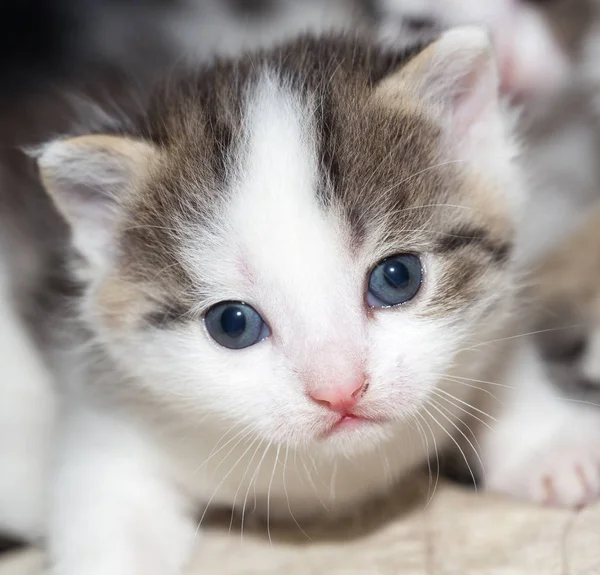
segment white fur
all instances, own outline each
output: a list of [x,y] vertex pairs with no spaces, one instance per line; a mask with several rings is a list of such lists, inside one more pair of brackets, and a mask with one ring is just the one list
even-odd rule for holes
[[51,378],[40,358],[39,354],[16,313],[10,291],[10,282],[3,256],[0,251],[0,381],[1,387],[0,416],[0,459],[2,471],[0,475],[0,532],[7,532],[19,537],[30,539],[39,537],[43,532],[41,521],[44,509],[47,468],[53,434],[55,398],[52,391]]
[[484,434],[480,441],[488,488],[521,498],[554,505],[581,506],[600,496],[600,415],[597,407],[561,397],[545,372],[544,364],[530,340],[519,344],[510,359],[500,383],[511,387],[499,392],[503,404],[493,431]]
[[114,418],[80,405],[63,424],[62,449],[49,523],[50,540],[49,561],[52,574],[63,575],[160,575],[181,573],[186,563],[189,547],[194,538],[195,527],[187,500],[174,483],[168,482],[160,458],[136,430]]

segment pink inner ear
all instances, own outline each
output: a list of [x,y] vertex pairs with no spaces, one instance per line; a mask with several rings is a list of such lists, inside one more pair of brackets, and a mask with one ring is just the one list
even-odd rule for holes
[[459,140],[466,138],[472,128],[484,120],[489,112],[494,108],[498,101],[498,77],[494,61],[488,54],[481,56],[474,70],[461,79],[453,103],[453,113],[452,130],[453,136]]

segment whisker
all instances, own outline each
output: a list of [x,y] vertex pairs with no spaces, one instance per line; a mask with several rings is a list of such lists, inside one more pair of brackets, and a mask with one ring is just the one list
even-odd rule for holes
[[267,529],[268,537],[270,545],[272,545],[271,531],[270,526],[270,501],[271,491],[275,475],[275,471],[279,460],[279,456],[281,448],[281,445],[278,445],[276,455],[274,459],[274,463],[272,472],[268,488],[267,497]]
[[[482,380],[470,378],[454,375],[439,375],[442,377],[449,379],[460,381],[465,381],[484,384],[509,389],[514,389],[514,386],[510,386],[505,384],[501,384],[501,383]],[[432,375],[438,375],[437,373]],[[481,389],[480,387],[475,389]]]
[[512,340],[524,337],[527,337],[535,335],[563,330],[572,329],[579,327],[583,327],[579,324],[570,326],[553,328],[534,331],[530,332],[497,339],[491,340],[485,342],[481,342],[473,346],[461,349],[456,353],[461,353],[465,351],[471,351],[476,350],[481,347],[495,343]]
[[194,540],[196,539],[202,523],[211,504],[218,491],[224,483],[251,448],[254,443],[251,443],[241,455],[227,473],[226,473],[217,486],[207,503],[197,526],[196,531],[194,536]]
[[492,416],[486,412],[456,397],[452,394],[442,389],[438,389],[433,392],[440,397],[438,393],[441,393],[464,406],[468,407],[478,413],[488,418],[497,423],[497,419]]
[[329,513],[331,510],[324,503],[319,495],[316,485],[309,470],[304,457],[300,454],[300,459],[302,463],[308,479],[309,483],[315,494],[319,502],[325,510]]
[[431,467],[431,463],[429,455],[429,442],[424,430],[421,424],[417,418],[416,414],[412,414],[416,425],[418,430],[422,445],[424,449],[426,457],[428,469],[428,477],[429,481],[428,492],[428,502],[430,501],[432,492],[433,480],[433,476]]
[[486,381],[482,379],[474,379],[470,377],[464,377],[457,375],[448,375],[440,373],[434,373],[430,374],[443,380],[444,379],[453,383],[458,383],[462,384],[466,387],[471,387],[472,389],[476,389],[493,397],[495,400],[500,401],[493,393],[475,385],[471,385],[463,382],[479,383],[486,385],[490,385],[493,387],[500,387],[504,389],[515,389],[514,386],[503,383],[498,383],[494,381]]
[[449,398],[435,394],[438,398],[447,402],[452,406],[457,409],[471,417],[482,424],[486,427],[491,431],[495,430],[486,422],[466,409],[452,402]]
[[286,453],[284,462],[283,467],[283,474],[282,476],[284,492],[286,499],[288,510],[292,519],[301,532],[311,541],[313,540],[311,538],[300,525],[296,519],[292,511],[286,484],[286,472],[287,464],[289,453],[289,446],[286,446]]
[[591,406],[596,408],[600,407],[600,404],[594,403],[589,401],[572,398],[562,397],[558,397],[559,400],[574,403],[586,405]]
[[407,182],[429,171],[442,167],[455,164],[465,163],[467,160],[450,160],[452,161],[447,161],[436,164],[423,169],[416,172],[387,189],[383,192],[383,196],[388,194]]
[[[475,444],[476,449],[476,453],[481,452],[481,447],[475,433],[465,420],[458,418],[457,423],[455,420],[455,425],[460,425],[464,427],[470,435]],[[440,409],[444,411],[451,420],[456,417],[452,411],[447,407],[438,401],[431,398],[431,402],[435,405]]]
[[232,505],[232,510],[231,514],[228,535],[228,537],[231,533],[232,527],[235,514],[235,506],[239,492],[242,486],[254,459],[260,447],[261,443],[258,437],[252,442],[251,446],[255,444],[257,441],[259,442],[251,458],[241,479],[238,487],[235,493]]
[[442,203],[437,204],[421,204],[421,205],[405,207],[388,213],[391,215],[400,215],[406,212],[419,210],[429,208],[447,208],[460,209],[470,211],[476,211],[473,207],[454,204]]
[[237,433],[221,447],[216,451],[215,450],[221,442],[231,431],[235,429],[235,424],[229,430],[225,432],[217,442],[209,454],[206,460],[197,467],[194,473],[196,473],[214,457],[224,449],[228,445],[242,434],[249,430],[254,424],[249,424],[243,428]]
[[337,458],[334,462],[334,464],[331,476],[330,483],[329,494],[330,492],[330,498],[332,502],[335,502],[335,483],[337,475],[338,466],[337,462]]
[[241,522],[241,529],[240,533],[241,539],[241,543],[243,543],[244,521],[245,517],[245,513],[248,496],[252,485],[254,485],[254,495],[255,505],[254,509],[256,509],[256,481],[263,462],[265,458],[268,451],[274,441],[270,441],[267,445],[260,460],[250,481],[245,495],[243,506]]
[[459,450],[462,455],[466,465],[468,469],[472,479],[475,491],[477,492],[477,482],[474,474],[466,456],[463,450],[459,444],[453,436],[429,411],[424,405],[422,408],[427,414],[444,432],[451,440]]
[[[485,471],[483,463],[479,453],[480,448],[478,444],[479,450],[474,446],[472,442],[467,436],[449,416],[443,413],[442,409],[451,415],[453,415],[449,411],[434,400],[430,398],[428,404],[444,417],[461,435],[467,442],[475,454],[478,460],[481,467],[483,473],[485,478]],[[475,436],[473,432],[467,424],[468,429],[473,436],[475,438]],[[474,442],[478,443],[476,438]]]
[[[440,466],[439,453],[436,440],[435,435],[429,423],[425,418],[420,412],[416,412],[415,415],[420,418],[427,427],[431,433],[432,439],[434,445],[434,449],[436,457],[436,478],[435,482],[431,496],[428,501],[426,507],[429,505],[435,496],[439,482],[440,476]],[[428,454],[428,463],[430,467],[429,455]]]
[[235,450],[240,444],[253,434],[253,429],[248,430],[243,436],[239,438],[229,450],[226,455],[222,458],[216,466],[214,471],[217,471],[221,466]]
[[496,401],[502,405],[502,401],[492,392],[476,385],[467,383],[462,381],[449,378],[445,377],[441,377],[439,381],[443,381],[457,385],[461,385],[461,386],[476,390],[489,396]]

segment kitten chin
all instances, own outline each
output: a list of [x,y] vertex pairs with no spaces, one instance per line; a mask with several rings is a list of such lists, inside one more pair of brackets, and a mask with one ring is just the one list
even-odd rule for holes
[[245,509],[253,500],[266,501],[265,515],[316,515],[320,502],[349,506],[385,489],[461,433],[458,423],[486,355],[477,347],[494,339],[510,313],[517,279],[511,253],[524,192],[508,119],[499,98],[497,68],[486,32],[464,27],[399,52],[382,50],[363,40],[341,36],[306,37],[280,47],[203,69],[172,74],[135,115],[46,143],[34,151],[43,185],[70,228],[86,287],[60,319],[73,329],[61,380],[65,405],[49,533],[50,554],[59,575],[99,572],[124,573],[124,566],[165,565],[158,573],[179,572],[194,534],[193,510],[217,503]]

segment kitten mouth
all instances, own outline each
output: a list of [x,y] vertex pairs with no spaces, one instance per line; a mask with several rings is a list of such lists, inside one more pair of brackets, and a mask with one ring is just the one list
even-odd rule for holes
[[323,439],[327,438],[339,432],[353,430],[366,425],[373,425],[382,423],[381,421],[357,415],[351,413],[347,413],[340,416],[340,417],[322,436]]

